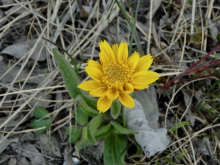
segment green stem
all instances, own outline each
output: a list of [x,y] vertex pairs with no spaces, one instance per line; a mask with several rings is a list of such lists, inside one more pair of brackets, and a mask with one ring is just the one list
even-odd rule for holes
[[126,127],[126,121],[125,117],[124,106],[121,107],[122,111],[122,116],[123,126]]
[[129,56],[131,54],[133,39],[134,41],[134,35],[136,24],[138,12],[139,7],[140,3],[140,0],[138,0],[137,5],[136,11],[135,14],[135,18],[133,20],[133,24],[131,30],[131,37],[129,45]]

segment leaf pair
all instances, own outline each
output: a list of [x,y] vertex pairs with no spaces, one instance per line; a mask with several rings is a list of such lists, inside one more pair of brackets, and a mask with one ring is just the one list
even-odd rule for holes
[[66,131],[66,135],[70,136],[69,137],[69,141],[68,139],[69,143],[76,143],[81,135],[82,133],[82,128],[78,128],[77,126],[73,125],[70,127],[71,126],[67,127]]
[[87,127],[87,129],[86,133],[87,137],[84,139],[80,139],[82,140],[77,143],[76,144],[76,148],[79,150],[83,148],[88,145],[85,145],[86,141],[89,144],[97,144],[97,140],[98,140],[102,138],[106,137],[113,132],[117,134],[135,134],[135,132],[122,126],[117,122],[116,121],[112,121],[108,124],[105,125],[104,123],[105,119],[105,114],[99,114],[90,121]]
[[34,112],[34,116],[40,120],[37,120],[31,123],[31,124],[34,129],[43,128],[35,131],[33,131],[37,134],[41,134],[48,130],[50,128],[51,124],[52,121],[50,115],[49,117],[49,112],[43,107],[39,107],[41,106],[37,107],[36,107]]

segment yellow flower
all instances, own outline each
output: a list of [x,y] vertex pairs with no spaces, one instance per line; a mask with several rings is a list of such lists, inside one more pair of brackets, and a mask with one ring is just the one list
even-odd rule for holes
[[100,63],[93,60],[89,60],[85,70],[88,74],[93,80],[89,80],[81,83],[77,87],[85,91],[88,91],[91,96],[95,97],[99,97],[97,104],[97,107],[100,112],[106,112],[110,107],[113,101],[119,98],[120,102],[126,107],[130,108],[134,107],[134,99],[128,95],[135,90],[139,90],[143,89],[148,88],[150,84],[154,82],[160,77],[158,73],[148,70],[151,65],[153,61],[151,54],[140,57],[138,53],[134,52],[128,59],[128,47],[127,43],[123,42],[119,45],[115,44],[111,47],[105,40],[100,43]]

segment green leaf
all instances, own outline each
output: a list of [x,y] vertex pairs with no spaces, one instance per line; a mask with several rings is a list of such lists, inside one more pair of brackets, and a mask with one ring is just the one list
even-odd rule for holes
[[74,125],[72,125],[70,130],[70,126],[69,125],[66,129],[66,135],[70,136],[69,137],[69,143],[74,143],[78,141],[79,137],[80,137],[82,132],[82,128],[78,128]]
[[96,110],[90,107],[87,103],[86,101],[85,103],[85,101],[82,97],[77,103],[80,105],[84,113],[88,115],[89,116],[93,117],[98,115],[99,114],[98,110]]
[[122,126],[117,122],[115,121],[111,121],[111,124],[115,129],[118,133],[125,134],[135,134],[136,132],[132,130],[126,128]]
[[112,128],[111,124],[109,124],[107,125],[102,127],[95,132],[95,139],[97,139],[97,140],[101,138],[105,137],[110,134],[108,133],[111,133],[112,129]]
[[188,3],[191,4],[193,3],[193,0],[188,0]]
[[188,127],[190,124],[190,122],[186,121],[184,122],[180,122],[180,123],[169,130],[171,132],[173,132],[182,127],[187,125]]
[[216,38],[219,44],[220,42],[220,33],[218,33],[216,37]]
[[[133,145],[134,144],[135,145],[137,149],[136,148],[136,153],[130,156],[129,157],[129,158],[133,158],[140,157],[143,153],[143,151],[141,147],[137,142],[135,139],[133,139],[134,141]],[[134,138],[134,136],[132,137]]]
[[39,107],[35,107],[34,116],[37,118],[43,118],[46,116],[48,117],[45,118],[46,119],[42,119],[32,122],[31,124],[34,129],[36,129],[40,128],[45,127],[45,128],[35,131],[33,131],[37,134],[41,134],[48,130],[51,125],[51,121],[52,123],[50,116],[48,116],[47,115],[50,113],[43,107],[37,106]]
[[[38,106],[36,108],[35,106],[34,116],[37,118],[42,118],[49,114],[49,113],[44,107]],[[49,116],[48,117],[49,119]]]
[[75,149],[80,150],[88,146],[92,145],[89,141],[87,137],[87,128],[89,127],[86,126],[84,127],[83,127],[82,131],[82,135],[80,140],[79,141],[75,143]]
[[69,51],[67,51],[62,47],[55,43],[43,37],[41,37],[52,44],[56,46],[64,52],[67,54],[65,55],[69,55],[68,56],[71,60],[71,61],[74,66],[75,71],[77,74],[78,75],[79,74],[79,70],[78,69],[75,61],[72,57],[68,52]]
[[112,132],[110,135],[105,138],[104,143],[104,164],[107,165],[124,165],[124,157],[126,153],[126,146],[127,142],[126,138],[122,135],[116,134]]
[[85,92],[80,89],[81,93],[81,94],[83,98],[86,102],[87,104],[93,108],[97,109],[97,99],[87,95]]
[[[66,88],[70,96],[74,99],[76,98],[78,94],[82,95],[85,100],[86,100],[87,104],[88,104],[93,107],[96,107],[97,101],[95,98],[92,98],[90,97],[77,87],[80,83],[79,77],[78,76],[76,72],[77,71],[73,69],[69,63],[64,57],[65,56],[60,55],[59,50],[58,52],[57,48],[54,48],[53,51],[54,56],[55,60],[57,63]],[[72,59],[71,59],[72,61],[74,60]],[[74,65],[75,67],[77,66],[75,65]],[[69,57],[69,54],[68,55]]]
[[81,125],[82,126],[84,126],[88,124],[88,115],[84,113],[84,110],[83,112],[82,107],[78,107],[75,113],[76,113],[76,119],[77,123]]
[[40,130],[34,131],[36,134],[41,134],[48,130],[51,125],[51,119],[41,119],[36,121],[35,121],[31,123],[32,127],[35,129],[44,127],[46,127]]
[[88,128],[87,131],[87,136],[90,143],[95,144],[96,144],[95,131],[96,133],[97,129],[102,123],[104,119],[104,115],[103,114],[99,114],[99,115],[93,118],[90,122],[87,128]]
[[[137,33],[137,32],[135,28],[137,18],[138,14],[138,10],[140,2],[140,0],[137,1],[137,6],[135,16],[135,18],[132,17],[132,19],[128,18],[133,15],[129,15],[124,6],[121,2],[122,1],[116,0],[115,1],[115,2],[118,6],[121,12],[125,18],[128,23],[129,26],[131,30],[131,37],[129,45],[129,53],[130,56],[131,49],[132,47],[130,45],[133,45],[131,44],[133,41],[134,38],[136,45],[137,43],[138,50],[142,52],[139,53],[143,54],[143,53],[140,43],[139,39],[136,37]],[[132,20],[134,21],[131,21]]]
[[121,105],[119,101],[118,100],[114,100],[116,101],[113,101],[111,108],[111,115],[113,119],[117,119],[120,114],[121,110]]
[[197,23],[193,23],[194,27],[194,30],[197,34],[199,31],[199,29],[197,25],[195,24]]
[[169,163],[172,163],[172,160],[171,159],[167,157],[163,157],[164,160]]
[[[70,96],[74,99],[79,95],[81,95],[84,97],[79,100],[79,103],[85,111],[89,113],[88,115],[95,116],[99,112],[87,105],[90,104],[94,107],[95,105],[96,107],[96,101],[88,96],[77,87],[78,86],[80,82],[79,78],[74,70],[66,59],[61,55],[60,54],[56,48],[54,48],[53,51],[54,57],[57,63],[66,88]],[[83,100],[86,99],[86,102]]]
[[91,145],[92,145],[87,138],[86,139],[82,139],[75,143],[75,148],[76,150],[80,150]]
[[66,88],[69,93],[70,96],[74,99],[76,98],[78,94],[82,94],[81,93],[78,87],[77,87],[80,82],[78,77],[75,71],[71,66],[67,60],[66,60],[64,56],[60,55],[59,50],[58,52],[57,48],[54,48],[53,50],[53,54],[56,62],[57,62],[62,77]]
[[175,165],[183,165],[185,164],[181,164],[173,162],[170,158],[166,157],[163,157],[164,160],[170,164]]
[[175,156],[178,158],[183,159],[184,157],[188,152],[186,151],[178,155]]
[[86,126],[85,125],[82,129],[82,134],[81,138],[84,139],[88,138],[87,137],[87,131],[88,127]]

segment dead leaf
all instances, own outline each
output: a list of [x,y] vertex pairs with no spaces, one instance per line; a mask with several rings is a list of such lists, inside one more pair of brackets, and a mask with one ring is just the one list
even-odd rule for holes
[[[10,66],[4,62],[0,61],[0,76],[1,78],[4,74],[5,76],[1,79],[0,79],[1,81],[11,83],[17,75],[20,69],[21,68],[17,66],[13,66],[13,69],[12,67],[11,69],[12,66]],[[38,84],[42,83],[42,81],[46,78],[46,74],[40,74],[36,76],[36,72],[33,72],[34,76],[32,77],[28,77],[30,78],[26,81],[29,83]],[[28,72],[27,70],[22,70],[22,71],[18,77],[18,79],[16,80],[20,81],[22,80],[23,81],[27,78],[29,73]],[[5,74],[6,72],[6,76]]]
[[50,140],[45,134],[41,134],[43,135],[40,135],[40,139],[41,149],[43,154],[46,155],[53,157],[54,155],[58,157],[62,157],[59,146],[58,145],[58,141],[57,143],[56,139],[51,137]]
[[[148,158],[156,154],[157,152],[164,151],[167,147],[170,141],[166,136],[167,130],[166,128],[159,128],[161,129],[156,128],[152,128],[149,124],[148,120],[145,117],[144,111],[151,111],[150,109],[151,105],[145,109],[144,109],[139,101],[135,100],[135,107],[130,109],[129,108],[125,108],[125,118],[127,123],[127,127],[132,130],[139,133],[134,135],[137,142],[142,148],[145,154]],[[149,119],[152,116],[148,116]],[[154,116],[154,114],[151,115]]]
[[[13,142],[18,142],[18,138],[13,138],[15,139],[6,139],[0,143],[0,154]],[[0,133],[0,141],[4,138],[2,133],[1,135]]]
[[15,158],[10,158],[9,164],[7,165],[16,165],[17,163],[17,159]]
[[36,148],[35,146],[29,143],[24,143],[22,144],[14,145],[13,148],[16,153],[17,151],[17,153],[22,155],[27,158],[31,161],[31,165],[46,165],[46,163],[43,156],[42,155]]
[[148,122],[150,127],[154,128],[158,128],[159,110],[158,105],[157,98],[155,90],[156,89],[152,86],[151,85],[148,89],[135,92],[135,99],[137,99],[141,104],[143,108],[144,113]]
[[[30,40],[17,43],[16,43],[12,45],[7,47],[1,51],[1,54],[7,54],[15,57],[19,59],[25,56],[27,56],[28,51],[32,49],[36,43],[37,41],[37,39],[30,39]],[[43,42],[41,41],[39,41],[35,49],[38,51],[34,51],[30,58],[34,60],[42,61],[46,60],[46,48],[44,47],[40,53],[40,51],[43,44]],[[39,52],[40,54],[39,58],[38,59]]]

